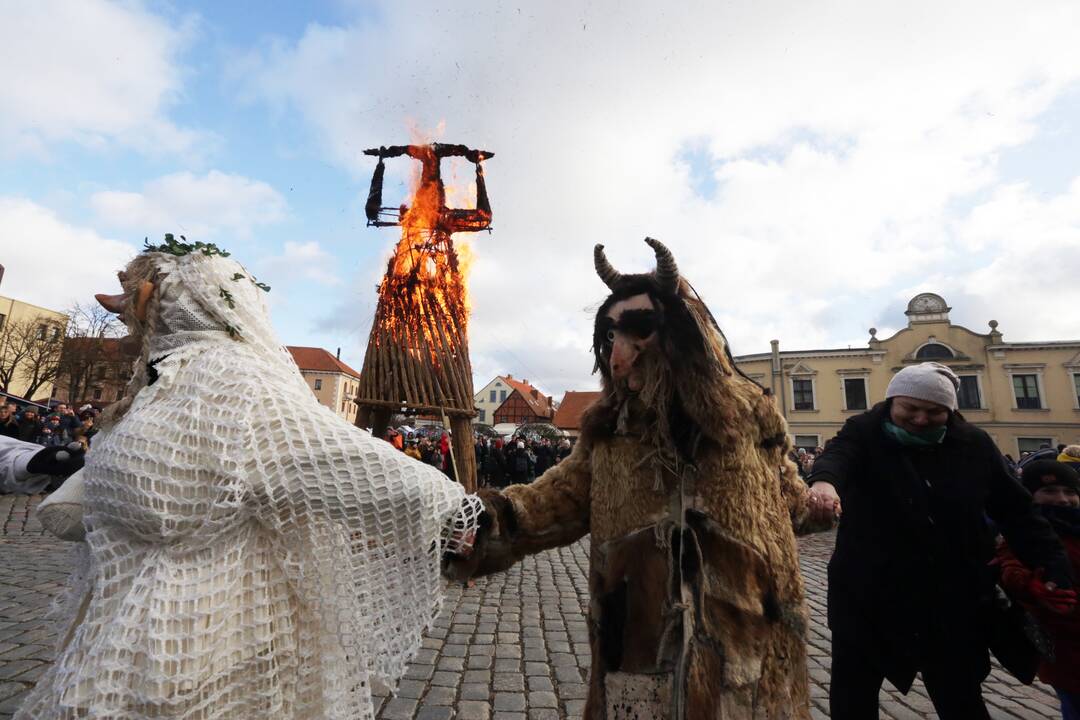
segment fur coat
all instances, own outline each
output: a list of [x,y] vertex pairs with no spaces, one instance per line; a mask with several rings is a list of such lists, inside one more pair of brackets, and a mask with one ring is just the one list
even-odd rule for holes
[[786,456],[790,448],[784,421],[770,395],[728,367],[726,372],[694,380],[694,391],[682,393],[681,402],[699,430],[689,454],[663,457],[650,440],[650,413],[632,406],[611,433],[587,433],[568,457],[530,485],[517,485],[484,496],[492,522],[479,539],[477,551],[459,574],[481,575],[505,569],[527,554],[571,543],[591,533],[589,623],[592,665],[586,718],[801,719],[809,717],[805,646],[807,619],[794,530],[808,518],[807,488]]

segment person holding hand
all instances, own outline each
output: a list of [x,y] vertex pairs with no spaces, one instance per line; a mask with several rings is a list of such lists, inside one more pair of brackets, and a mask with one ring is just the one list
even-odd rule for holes
[[989,564],[994,555],[994,533],[986,519],[992,519],[1023,566],[1039,571],[1044,584],[1037,601],[1049,608],[1070,607],[1075,601],[1069,564],[1061,544],[1045,518],[1033,511],[1031,494],[1017,482],[989,435],[965,421],[957,409],[958,377],[945,365],[929,362],[902,368],[888,385],[885,401],[849,420],[816,461],[810,476],[812,513],[842,512],[835,550],[829,565],[828,618],[832,636],[831,717],[835,720],[878,718],[878,693],[885,678],[905,694],[919,672],[941,720],[990,718],[981,696],[981,684],[989,672],[988,629],[995,577]]

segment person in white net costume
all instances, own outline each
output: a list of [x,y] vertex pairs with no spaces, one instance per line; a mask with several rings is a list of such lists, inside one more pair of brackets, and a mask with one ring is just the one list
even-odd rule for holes
[[421,642],[421,633],[438,612],[443,587],[439,567],[442,552],[466,553],[482,504],[438,471],[408,457],[319,405],[287,352],[274,337],[261,285],[240,265],[212,246],[193,247],[167,236],[165,245],[149,247],[120,274],[124,295],[98,297],[143,338],[143,356],[112,424],[97,437],[82,472],[85,543],[62,613],[66,622],[56,660],[15,715],[21,720],[84,718],[257,719],[372,718],[372,685],[394,685]]

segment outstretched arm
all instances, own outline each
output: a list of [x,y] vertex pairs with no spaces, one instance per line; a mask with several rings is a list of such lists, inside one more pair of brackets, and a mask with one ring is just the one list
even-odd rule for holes
[[480,491],[485,507],[485,514],[473,555],[467,559],[448,558],[447,574],[456,580],[505,570],[525,556],[547,549],[572,543],[589,532],[590,521],[591,450],[585,442],[579,442],[569,457],[547,471],[531,485],[513,485],[502,491]]
[[48,484],[52,476],[68,476],[83,466],[83,450],[81,446],[61,446],[46,448],[36,444],[24,442],[4,436],[0,436],[0,488],[3,492],[34,494],[42,491]]

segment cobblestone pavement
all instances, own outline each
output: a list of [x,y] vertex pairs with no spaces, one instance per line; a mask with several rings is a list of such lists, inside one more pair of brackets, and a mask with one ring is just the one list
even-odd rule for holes
[[[443,611],[400,685],[396,697],[379,699],[379,720],[553,720],[581,716],[586,693],[589,658],[584,610],[587,606],[587,540],[570,547],[533,556],[505,574],[478,581],[474,588],[451,588]],[[0,495],[0,720],[7,720],[51,660],[56,631],[44,617],[52,597],[61,590],[68,567],[67,544],[42,533],[29,511],[40,499]],[[829,533],[801,540],[802,563],[813,620],[809,642],[809,668],[814,718],[826,718],[830,639],[825,623],[825,570],[834,537]],[[983,687],[994,720],[1060,717],[1056,699],[1046,686],[1024,687],[997,668]],[[899,720],[936,717],[920,682],[905,696],[884,689],[880,697],[883,717]]]

